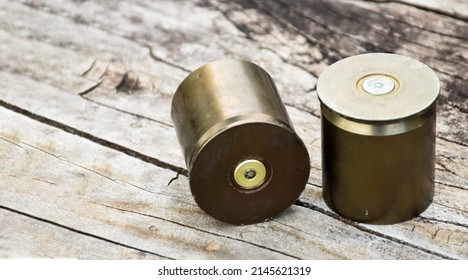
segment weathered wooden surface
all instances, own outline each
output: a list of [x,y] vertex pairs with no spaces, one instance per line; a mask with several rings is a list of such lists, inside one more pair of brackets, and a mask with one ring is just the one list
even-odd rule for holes
[[[134,258],[167,259],[208,258],[239,259],[252,258],[287,259],[381,258],[400,259],[468,259],[468,4],[462,0],[439,1],[284,1],[148,1],[47,1],[0,1],[0,257]],[[434,202],[420,217],[404,223],[388,226],[364,225],[341,218],[329,210],[321,199],[319,105],[315,92],[316,79],[326,66],[346,56],[373,51],[394,52],[419,59],[433,68],[443,82],[438,112],[436,191]],[[216,221],[205,214],[196,206],[190,194],[186,171],[169,115],[171,97],[179,82],[192,70],[205,63],[223,57],[245,58],[255,62],[271,72],[296,128],[308,147],[312,165],[309,183],[297,203],[272,221],[249,226],[233,226]]]

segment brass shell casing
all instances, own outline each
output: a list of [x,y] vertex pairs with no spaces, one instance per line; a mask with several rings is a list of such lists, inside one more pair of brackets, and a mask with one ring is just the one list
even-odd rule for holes
[[354,56],[341,60],[327,68],[318,80],[317,93],[321,102],[322,120],[322,162],[323,196],[328,206],[342,216],[356,221],[377,224],[391,224],[408,220],[422,213],[431,203],[434,195],[436,119],[436,100],[440,90],[439,80],[431,69],[417,60],[394,54],[375,53]]
[[177,89],[172,102],[171,114],[189,172],[190,189],[195,200],[202,210],[219,220],[235,224],[250,224],[265,221],[277,215],[293,204],[305,187],[310,171],[309,157],[306,147],[296,133],[270,76],[260,67],[247,61],[227,59],[209,63],[190,73]]

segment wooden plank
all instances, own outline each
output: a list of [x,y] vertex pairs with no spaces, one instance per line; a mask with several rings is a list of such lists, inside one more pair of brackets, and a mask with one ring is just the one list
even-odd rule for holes
[[2,120],[1,128],[0,149],[3,158],[0,175],[2,184],[0,189],[1,207],[12,209],[71,228],[78,228],[84,232],[149,252],[168,258],[355,258],[442,258],[446,256],[372,234],[336,219],[304,207],[294,206],[275,220],[260,224],[245,226],[231,226],[214,220],[206,215],[194,204],[187,187],[187,179],[183,176],[177,177],[174,172],[154,166],[119,152],[101,146],[80,137],[30,119],[2,108],[0,112]]
[[[97,61],[91,64],[91,69],[87,64],[81,71],[75,71],[75,75],[70,75],[59,81],[51,82],[54,86],[74,91],[73,84],[78,84],[80,80],[87,80],[76,74],[88,71],[85,76],[101,83],[98,87],[86,95],[90,99],[114,108],[139,116],[143,114],[146,118],[170,125],[169,115],[170,101],[170,93],[163,90],[157,92],[156,94],[147,87],[138,90],[135,96],[126,92],[121,92],[116,89],[121,82],[125,73],[132,70],[125,70],[118,66],[106,64]],[[289,106],[291,116],[301,136],[306,140],[311,154],[317,156],[320,152],[320,147],[317,143],[319,128],[319,120],[308,113]],[[22,49],[26,52],[38,52],[34,57],[45,58],[48,52],[58,53],[73,60],[74,56],[69,53],[61,54],[62,49],[44,44],[39,44],[41,48],[25,45],[22,40],[5,35],[5,41],[14,45],[15,50]],[[168,157],[157,154],[151,156],[157,158],[161,158],[178,167],[184,166],[176,146],[172,145],[175,151],[168,151]],[[18,67],[17,63],[9,65],[13,72],[39,72],[36,67],[48,63],[46,59],[35,64],[29,60],[19,65],[27,65],[28,71]],[[161,80],[165,80],[165,76],[161,77],[160,73],[166,73],[167,68],[155,68],[158,74],[156,78],[143,74],[137,76],[140,81],[146,81],[150,84],[156,84]],[[460,153],[446,155],[451,159],[449,169],[467,166],[464,157],[456,156]],[[448,176],[450,180],[444,179],[444,182],[449,182],[458,186],[467,186],[463,176],[450,181],[451,172],[441,172],[444,178]],[[109,137],[109,133],[101,133],[106,135],[105,139],[133,148],[132,143],[128,143],[123,137]],[[316,171],[320,166],[319,157],[312,157],[312,163]],[[77,65],[81,60],[89,61],[78,54],[71,65]],[[318,183],[320,179],[319,173],[314,171],[311,182]],[[298,95],[287,94],[286,98],[300,102]],[[318,101],[314,95],[311,103],[318,108]],[[133,140],[142,143],[134,150],[137,150],[143,145],[148,146],[143,140]],[[4,61],[17,61],[16,56],[12,58],[6,53],[8,59]],[[85,127],[94,127],[94,121],[90,120]],[[59,76],[52,71],[48,71],[50,76]],[[174,89],[177,84],[172,78],[171,83]],[[167,146],[169,141],[173,143],[174,139],[160,144]],[[146,101],[151,98],[153,102],[148,105]],[[102,115],[110,115],[107,109]],[[145,147],[143,153],[150,155]],[[156,134],[165,134],[154,129]],[[84,129],[95,135],[95,131]],[[76,100],[73,104],[84,102]],[[112,127],[111,123],[105,127]],[[127,82],[132,83],[129,77]],[[87,39],[92,42],[92,37]],[[66,84],[70,80],[72,84]],[[68,108],[68,112],[74,108]],[[113,127],[113,131],[119,130]],[[35,80],[40,78],[34,76]],[[61,103],[67,102],[64,99]],[[71,70],[67,72],[74,73]],[[63,26],[65,23],[60,22]],[[446,118],[438,118],[443,120]],[[441,126],[439,123],[439,131]]]
[[[340,2],[336,4],[324,2],[321,9],[311,9],[304,1],[301,10],[295,3],[285,10],[283,2],[211,1],[199,4],[162,1],[156,5],[145,1],[109,3],[64,1],[54,6],[42,1],[29,1],[24,4],[0,2],[0,37],[4,43],[0,58],[2,68],[0,100],[2,106],[92,141],[98,144],[182,174],[186,173],[170,122],[169,113],[171,94],[188,70],[221,56],[241,57],[254,60],[272,73],[298,132],[305,141],[312,156],[313,167],[309,185],[297,205],[290,209],[295,214],[286,216],[289,223],[280,225],[280,234],[271,234],[270,243],[260,242],[260,246],[268,246],[290,234],[308,244],[321,248],[313,251],[307,246],[291,246],[291,256],[302,258],[397,258],[431,258],[466,258],[468,250],[466,240],[468,224],[466,198],[468,171],[466,130],[458,124],[467,122],[466,101],[461,80],[466,72],[466,30],[462,21],[409,7],[403,10],[400,4],[390,3]],[[438,113],[437,184],[435,201],[422,217],[399,225],[382,227],[357,224],[334,215],[323,203],[320,192],[320,154],[318,101],[313,91],[317,75],[330,63],[341,57],[384,46],[398,47],[392,51],[417,57],[434,67],[445,84]],[[369,18],[384,14],[385,20],[377,21],[368,33],[373,39],[389,27],[398,35],[390,36],[392,44],[380,41],[366,46],[367,39],[356,32],[363,23],[346,18],[346,24],[327,19],[345,10],[355,13],[370,13]],[[371,238],[374,248],[388,242],[395,244],[397,249],[373,252],[368,246],[363,252],[337,253],[342,242],[349,249],[362,246],[361,241],[351,246],[344,235],[333,236],[344,227],[346,234],[355,235],[356,230],[360,239]],[[177,186],[180,193],[163,195],[176,198],[189,196],[187,178],[170,173],[171,186]],[[148,208],[118,203],[107,207],[141,213]],[[171,220],[190,225],[190,219],[172,213]],[[191,252],[185,255],[172,255],[168,257],[213,257]],[[315,238],[331,228],[333,232],[326,236],[329,243]],[[206,228],[222,235],[227,234],[216,224]],[[422,27],[410,17],[431,19]],[[315,224],[319,224],[315,237],[305,236]],[[256,243],[263,228],[256,228],[251,242]],[[26,15],[29,21],[15,21],[17,14]],[[59,31],[43,28],[52,24],[63,28]],[[283,253],[290,253],[280,246],[271,248]],[[247,236],[243,231],[237,231],[236,238]],[[283,216],[267,224],[282,223]],[[443,60],[439,53],[453,52]],[[211,219],[199,211],[200,219]],[[289,247],[293,242],[290,236],[285,242]],[[224,258],[221,252],[214,258]],[[411,37],[419,29],[415,40]],[[191,202],[193,211],[198,208]],[[445,45],[435,44],[443,40]],[[300,220],[313,219],[306,223]]]
[[[93,88],[85,97],[108,106],[170,125],[169,113],[171,92],[168,88],[173,87],[173,92],[178,82],[173,79],[168,79],[166,75],[168,68],[156,66],[151,70],[155,77],[139,72],[136,78],[131,78],[133,69],[122,66],[105,63],[97,60],[93,63],[90,59],[78,54],[74,56],[67,53],[62,53],[62,49],[40,43],[41,48],[22,43],[21,40],[5,36],[5,41],[9,41],[14,46],[14,50],[24,48],[24,52],[38,52],[34,57],[44,58],[36,64],[29,60],[25,61],[18,66],[18,62],[8,66],[14,72],[31,73],[41,73],[38,68],[52,60],[48,60],[46,54],[50,52],[60,54],[75,62],[65,65],[79,65],[83,60],[89,63],[81,70],[75,71],[75,75],[69,75],[51,83],[55,86],[72,91],[77,90],[72,85],[89,82],[87,87]],[[317,140],[319,127],[318,119],[311,117],[309,112],[317,115],[310,110],[296,116],[294,109],[289,109],[293,111],[292,117],[294,122],[299,124],[298,129],[301,136],[305,135],[306,143],[312,143]],[[315,95],[305,99],[300,94],[286,93],[286,103],[296,107],[304,100],[308,100],[312,107],[318,108],[318,101]],[[133,91],[134,97],[128,96],[132,91],[120,91],[116,88],[121,84],[123,77],[127,77],[123,84],[130,85],[137,79],[142,82],[137,90]],[[439,131],[453,131],[453,125],[446,124],[447,117],[441,116],[439,120],[438,127]],[[155,93],[149,86],[144,87],[144,84],[154,85],[166,80],[170,80],[170,86],[162,88]],[[453,108],[449,111],[445,110],[438,110],[443,114],[450,116],[450,124],[454,123],[453,116],[459,116],[458,119],[466,118],[466,114],[461,115],[456,113]],[[128,48],[131,52],[126,55],[130,58],[136,47],[134,42],[126,42],[132,46]],[[48,71],[49,78],[45,81],[61,76],[52,71]],[[17,57],[6,54],[7,58],[3,61],[18,61]],[[311,154],[319,154],[319,147],[312,145]],[[182,168],[184,163],[179,159],[175,162],[169,162]],[[86,72],[86,77],[92,79],[92,85],[88,80],[76,74]],[[115,38],[104,33],[100,35],[99,40],[102,40],[102,36],[108,36],[111,43]],[[314,166],[319,168],[319,162],[316,157],[312,157]],[[462,158],[453,164],[457,166],[466,161]],[[467,185],[463,179],[457,186]],[[69,21],[69,28],[73,28],[74,21]],[[59,16],[60,25],[67,26]],[[303,77],[303,85],[308,81],[307,77]],[[86,42],[93,42],[93,37],[89,37]],[[63,44],[62,40],[58,41],[57,45]],[[33,75],[34,80],[41,78]],[[26,12],[27,10],[21,10],[22,14]],[[99,86],[94,89],[99,80]],[[453,159],[458,157],[448,155]],[[175,158],[170,155],[169,160]],[[280,79],[280,83],[286,82]],[[78,49],[83,46],[77,45]],[[449,172],[445,177],[450,176]],[[121,42],[117,40],[116,44]],[[146,50],[142,49],[140,53]],[[70,70],[65,72],[74,72]],[[457,134],[457,131],[451,133]],[[179,76],[183,77],[184,73]],[[26,71],[24,67],[28,67]],[[177,69],[173,68],[177,72]]]
[[[154,57],[154,51],[151,56],[147,54],[148,50],[144,34],[134,33],[129,34],[123,33],[125,29],[124,26],[120,29],[116,30],[113,24],[106,22],[110,17],[101,17],[86,13],[80,19],[79,23],[79,28],[83,29],[84,34],[91,34],[84,40],[77,40],[70,42],[71,38],[63,38],[60,34],[56,35],[39,28],[32,24],[25,29],[25,25],[18,26],[10,23],[14,20],[9,20],[8,16],[17,13],[28,13],[28,8],[19,6],[5,15],[5,25],[19,33],[25,33],[27,30],[33,34],[32,37],[36,39],[43,39],[46,35],[46,40],[51,42],[56,45],[65,45],[72,44],[74,49],[78,50],[83,49],[87,51],[89,47],[82,44],[96,40],[95,44],[100,45],[103,39],[114,45],[122,44],[121,40],[126,39],[123,48],[114,54],[112,60],[118,60],[124,57],[130,58],[126,61],[127,67],[120,65],[115,66],[116,70],[110,70],[108,74],[102,79],[102,83],[109,85],[114,84],[114,86],[108,94],[108,99],[115,100],[119,100],[120,95],[114,95],[115,88],[122,80],[125,73],[137,73],[144,71],[155,76],[150,85],[162,85],[163,89],[156,91],[160,93],[157,98],[151,100],[157,100],[160,98],[170,99],[169,95],[174,91],[177,84],[185,74],[174,70],[170,72],[171,74],[175,71],[177,79],[171,78],[167,79],[167,71],[158,70],[158,63],[154,61],[155,67],[147,71],[148,60]],[[234,36],[245,36],[254,38],[256,40],[250,40],[249,38],[231,39],[219,37],[217,41],[233,41],[229,44],[235,46],[240,45],[244,46],[249,45],[248,53],[258,53],[259,59],[253,61],[261,62],[264,67],[271,71],[277,82],[284,100],[291,105],[301,108],[313,114],[317,114],[318,106],[318,101],[314,93],[311,94],[310,90],[315,86],[315,80],[311,75],[307,76],[298,69],[292,71],[288,65],[299,65],[305,69],[308,69],[316,64],[313,59],[301,62],[300,58],[294,59],[299,54],[295,52],[289,52],[273,59],[269,53],[262,50],[282,50],[286,47],[280,48],[278,40],[265,33],[261,33],[257,30],[242,29],[245,35],[241,34],[239,29],[236,33],[230,28],[226,28],[226,33]],[[464,95],[463,85],[458,83],[459,79],[449,77],[440,71],[439,75],[447,82],[443,84],[445,89],[441,94],[448,94],[451,99],[447,100],[443,99],[439,104],[443,107],[439,110],[438,129],[439,137],[459,143],[464,143],[466,134],[465,130],[455,124],[461,122],[467,122],[468,115],[462,111],[467,109],[464,102],[453,102],[452,98],[457,98]],[[247,15],[243,14],[237,15],[240,13],[235,7],[227,6],[225,14],[232,23],[236,24],[239,28],[243,26],[260,26],[268,24],[264,29],[275,30],[274,34],[279,33],[283,41],[288,39],[287,35],[294,38],[287,42],[286,46],[293,45],[297,45],[297,42],[304,41],[301,48],[306,49],[310,52],[313,50],[319,53],[321,45],[317,46],[307,41],[309,39],[294,29],[287,26],[283,26],[274,18],[270,19],[256,10],[250,9]],[[430,35],[421,36],[421,40],[412,44],[417,46],[422,45],[440,46],[436,42],[451,40],[459,40],[453,44],[444,45],[444,49],[437,50],[436,54],[450,51],[462,58],[467,57],[467,53],[466,48],[463,48],[464,40],[450,37],[431,31],[424,31]],[[64,11],[57,7],[51,7],[45,6],[45,15],[38,16],[34,14],[30,17],[40,17],[33,22],[49,20],[50,13],[52,13],[51,17],[58,21],[61,26],[72,28],[77,24],[70,19],[63,18]],[[459,22],[448,19],[443,19],[439,21],[432,20],[428,23],[429,27],[443,29],[445,34],[458,33],[463,38],[465,29],[462,29]],[[401,19],[394,17],[398,16],[397,12],[402,10],[397,7],[384,5],[387,8],[385,21],[377,22],[381,25],[388,23],[388,21],[393,19],[394,24],[400,24],[394,30],[406,30],[411,27],[413,27],[412,23],[400,23]],[[157,110],[151,110],[152,103],[143,102],[137,107],[147,109],[149,110],[140,110],[140,114],[146,116],[147,112],[152,112],[158,116],[154,119],[163,119],[165,123],[170,123],[168,111],[167,107]],[[228,26],[229,22],[216,11],[200,11],[204,18],[211,19],[216,16],[216,22],[218,22],[223,26]],[[162,24],[170,20],[167,14],[168,12],[162,14],[156,10],[150,13],[152,21],[147,24]],[[102,94],[107,88],[99,87],[89,93],[88,97],[99,102],[104,98]],[[153,86],[149,87],[145,87],[143,82],[139,87],[139,97],[151,101],[148,92]],[[354,49],[340,56],[356,54],[362,50],[363,42],[356,43],[354,39],[353,43]],[[165,50],[170,53],[169,47],[165,45],[155,38],[150,44],[158,44],[153,47],[158,51]],[[456,57],[454,57],[446,62],[439,60],[431,66],[437,69],[446,67],[453,60],[460,60]],[[173,17],[180,17],[181,23],[184,15],[180,10],[185,7],[169,9],[169,15]],[[72,14],[64,13],[70,17],[79,15],[82,6],[75,3],[69,3],[69,8],[78,14]],[[126,12],[117,10],[114,6],[113,12],[117,13],[116,17],[121,13],[132,13],[131,9],[138,9],[133,13],[141,12],[139,7],[130,8],[122,5]],[[119,109],[126,110],[132,107],[134,108],[134,102],[117,102]],[[109,52],[114,52],[112,48],[102,56],[102,51],[98,48],[92,52],[87,52],[95,56],[100,56],[107,57],[111,56]],[[94,6],[100,4],[91,3],[86,5],[87,9],[92,10],[101,10],[105,7]],[[130,29],[135,30],[146,21],[129,23],[125,21],[127,25],[135,25]],[[425,16],[434,17],[430,14],[422,14],[424,11],[417,12],[410,10],[414,15],[420,18]],[[198,66],[203,63],[212,58],[206,58],[200,57],[198,63],[187,67],[193,67]],[[82,92],[87,89],[92,88],[97,84],[97,81],[91,85],[79,89],[72,89],[78,92]],[[327,60],[331,62],[338,57],[334,56],[328,57],[322,57],[322,59],[314,58],[322,62]],[[326,63],[321,66],[310,73],[318,73],[326,67]],[[93,71],[95,80],[99,78],[103,71]],[[107,61],[102,61],[96,64],[98,69],[102,69],[102,64],[107,65]],[[360,12],[366,12],[370,11],[376,13],[375,8],[373,9],[367,4],[366,10]],[[212,27],[206,30],[215,36],[219,36]],[[138,75],[138,79],[144,81],[148,79],[147,75]],[[310,28],[317,28],[314,22],[306,22]],[[189,29],[184,32],[184,36],[189,36],[194,30]],[[419,58],[428,63],[419,53],[412,53],[417,58]],[[99,25],[94,32],[89,32],[90,27],[95,26]],[[433,26],[435,22],[441,21],[447,24]],[[195,22],[191,25],[195,28],[203,29]],[[275,77],[283,77],[285,72],[289,75],[283,79],[279,79]],[[134,81],[130,78],[127,85],[131,86]],[[134,59],[135,53],[140,54],[139,59]],[[41,7],[46,4],[42,3],[32,7]],[[99,32],[98,40],[94,38],[96,32]],[[290,62],[286,63],[282,61],[289,57]],[[130,51],[124,55],[122,54],[126,48]],[[232,54],[225,54],[228,56],[237,55],[233,50]],[[462,74],[466,72],[458,68],[458,72]],[[146,55],[146,59],[141,59],[142,53]],[[138,67],[131,67],[127,64],[138,65]],[[189,6],[187,13],[191,12],[192,7]],[[33,10],[29,9],[29,13],[36,12]],[[323,32],[323,28],[315,32]],[[404,41],[407,45],[412,42]],[[138,45],[140,50],[135,52]],[[410,35],[402,34],[406,37],[412,36]],[[218,7],[223,10],[223,5]],[[103,31],[106,27],[108,27],[107,31]],[[145,28],[139,28],[139,30],[145,30]],[[204,45],[203,41],[198,44]],[[120,33],[123,38],[118,37]],[[397,41],[393,44],[401,43]],[[168,85],[165,81],[170,81]],[[355,26],[360,23],[354,23]],[[210,50],[210,48],[206,47],[204,48]],[[56,77],[59,75],[51,75]],[[176,11],[180,12],[178,15]]]
[[[324,204],[318,194],[311,195],[307,192],[301,197],[305,201],[311,201],[310,197],[312,197],[313,198],[312,203],[315,205],[320,205],[320,203]],[[447,228],[447,226],[444,226],[444,223],[437,223],[435,224],[430,224],[426,225],[426,229],[427,227],[431,227],[434,229],[432,230],[428,230],[428,232],[434,232],[441,227],[443,228]],[[412,237],[407,239],[410,241],[417,244],[422,242],[418,242],[417,236],[410,236]],[[188,190],[187,181],[185,180],[181,182],[181,183],[187,194],[188,194]],[[459,247],[460,246],[452,248],[452,249],[456,248],[457,249],[461,249],[463,255],[464,248],[463,246]],[[464,197],[454,196],[454,198],[460,198],[460,201],[464,201]],[[14,127],[10,127],[10,128],[4,130],[7,131],[14,131]],[[461,232],[466,231],[466,228],[461,227]],[[48,144],[44,144],[42,145],[49,146],[55,146],[56,144],[52,145]],[[34,84],[35,88],[39,89],[41,88]],[[324,206],[322,206],[322,211],[327,208]],[[106,167],[104,168],[100,168],[105,170],[109,168]],[[432,243],[429,243],[430,246],[433,247]],[[70,142],[65,140],[62,142]],[[455,215],[451,215],[448,217],[452,217]],[[17,172],[10,172],[14,174]],[[463,212],[461,213],[462,217],[463,217]],[[429,244],[427,244],[422,243],[427,246]],[[24,85],[28,86],[28,83]],[[21,132],[17,132],[15,133],[19,133]],[[466,218],[465,216],[465,220],[466,222]],[[382,232],[386,232],[385,230]],[[365,226],[362,227],[365,228]],[[311,187],[314,188],[316,187]]]
[[2,226],[0,229],[0,258],[21,258],[28,257],[51,258],[95,259],[164,259],[159,256],[144,251],[131,248],[127,246],[78,232],[74,229],[66,228],[36,218],[32,218],[1,207],[0,212],[0,223]]
[[[90,235],[99,236],[115,242],[150,252],[165,258],[267,258],[288,258],[288,254],[282,254],[242,240],[211,234],[206,230],[197,229],[170,218],[182,215],[203,225],[203,220],[208,218],[194,205],[186,189],[182,195],[168,187],[169,183],[177,174],[166,169],[161,169],[118,152],[100,146],[82,138],[2,109],[1,146],[1,188],[0,193],[2,207],[16,210],[66,227],[78,229]],[[222,250],[215,249],[222,245]],[[18,130],[18,126],[24,129]],[[82,151],[93,151],[88,153]]]

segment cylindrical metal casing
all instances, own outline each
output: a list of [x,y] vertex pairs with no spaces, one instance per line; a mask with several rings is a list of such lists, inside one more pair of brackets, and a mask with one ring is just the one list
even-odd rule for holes
[[323,196],[328,206],[342,216],[356,221],[377,224],[390,224],[408,220],[422,213],[431,203],[434,195],[436,102],[440,89],[439,79],[431,69],[417,60],[394,54],[375,53],[354,56],[341,60],[327,68],[318,79],[317,92],[321,102],[322,120],[322,174]]
[[194,71],[180,84],[173,98],[171,114],[189,172],[190,187],[195,201],[205,212],[220,220],[234,224],[249,224],[267,220],[282,212],[295,202],[304,188],[309,176],[310,166],[307,149],[296,133],[270,76],[260,67],[247,61],[228,59],[209,63]]

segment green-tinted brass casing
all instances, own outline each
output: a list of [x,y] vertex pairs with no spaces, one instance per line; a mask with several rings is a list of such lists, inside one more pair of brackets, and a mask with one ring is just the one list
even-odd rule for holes
[[423,212],[431,203],[434,195],[436,102],[440,89],[440,85],[436,75],[430,68],[418,61],[400,55],[376,53],[349,57],[332,65],[320,76],[317,87],[317,92],[321,102],[322,118],[322,162],[323,196],[328,206],[341,215],[355,221],[378,224],[388,224],[400,222],[413,218]]
[[217,219],[235,224],[249,224],[263,221],[272,218],[293,204],[303,190],[308,179],[310,168],[308,153],[302,141],[294,131],[293,126],[271,78],[261,67],[249,62],[240,60],[226,59],[210,63],[192,72],[179,86],[173,98],[171,114],[189,172],[190,187],[194,198],[200,208]]

